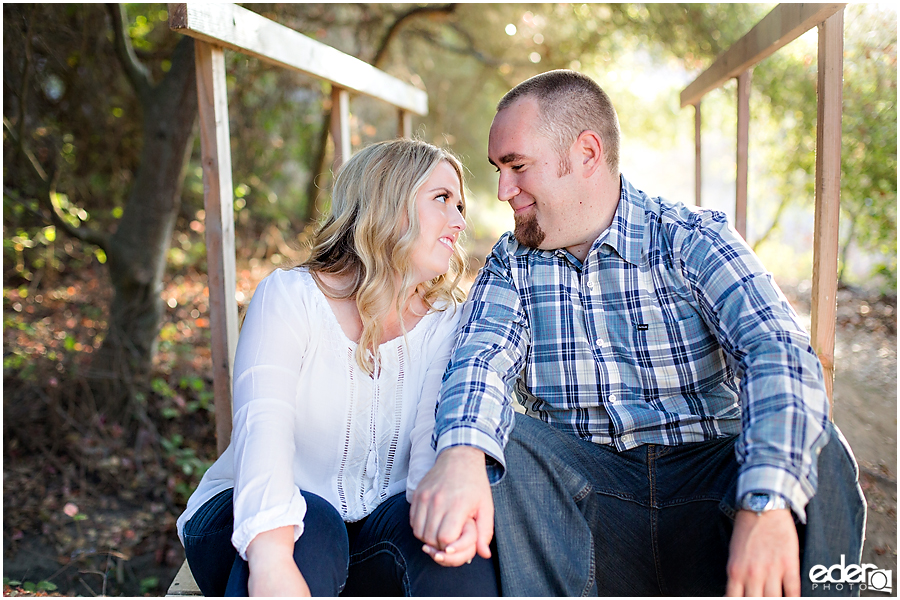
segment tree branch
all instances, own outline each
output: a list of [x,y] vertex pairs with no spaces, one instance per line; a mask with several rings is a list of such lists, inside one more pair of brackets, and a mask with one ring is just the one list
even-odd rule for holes
[[500,66],[501,62],[484,54],[476,48],[469,38],[469,46],[459,46],[448,44],[437,39],[429,31],[417,30],[412,33],[419,36],[434,46],[447,51],[466,56],[472,57],[483,64],[496,68]]
[[416,17],[424,15],[448,15],[454,12],[457,6],[455,3],[439,6],[421,6],[411,9],[397,18],[388,30],[383,37],[371,62],[373,66],[380,68],[382,63],[386,56],[387,50],[392,40],[398,34],[401,27],[408,21]]
[[114,40],[116,53],[128,78],[135,90],[139,98],[143,99],[153,86],[149,71],[139,60],[136,55],[132,44],[127,32],[127,16],[121,4],[107,4],[107,9],[110,15],[115,36]]
[[[27,162],[41,183],[37,203],[49,211],[50,215],[49,220],[45,214],[40,215],[45,220],[61,229],[70,236],[87,243],[95,245],[107,252],[109,245],[109,236],[105,233],[90,228],[73,226],[64,216],[56,200],[56,182],[59,172],[51,179],[34,156],[24,145],[19,137],[15,134],[9,121],[4,116],[3,124],[18,150],[27,158]],[[14,191],[4,187],[4,194],[25,206],[25,201]]]

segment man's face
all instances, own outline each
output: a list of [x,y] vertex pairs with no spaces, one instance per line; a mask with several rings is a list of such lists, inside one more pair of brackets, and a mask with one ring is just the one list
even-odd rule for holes
[[578,230],[577,204],[575,184],[575,176],[571,173],[561,175],[560,158],[550,141],[538,131],[540,115],[537,101],[527,96],[495,115],[490,131],[488,152],[489,160],[499,171],[498,199],[509,203],[514,213],[515,226],[514,235],[519,242],[530,247],[545,249],[565,248],[577,242],[575,234]]

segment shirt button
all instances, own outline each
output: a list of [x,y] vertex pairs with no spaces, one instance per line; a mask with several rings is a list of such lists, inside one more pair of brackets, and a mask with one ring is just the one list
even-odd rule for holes
[[587,285],[590,290],[593,290],[595,286],[594,280],[593,282],[592,280],[588,282]]
[[601,339],[598,338],[595,343],[596,343],[597,347],[601,348],[605,347],[606,343],[605,340]]
[[617,398],[616,394],[610,394],[608,397],[608,401],[610,402],[614,402],[618,399]]
[[621,436],[621,442],[625,444],[630,444],[633,440],[633,436],[629,434],[628,434]]

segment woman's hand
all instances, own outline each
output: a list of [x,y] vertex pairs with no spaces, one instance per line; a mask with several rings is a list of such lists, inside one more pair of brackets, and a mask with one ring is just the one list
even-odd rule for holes
[[308,585],[293,559],[294,540],[293,535],[293,526],[287,526],[261,533],[252,540],[247,549],[247,555],[250,571],[248,589],[250,596],[280,596],[307,597],[311,596]]
[[474,519],[468,519],[464,525],[462,531],[460,538],[446,547],[443,552],[427,544],[423,545],[423,550],[439,564],[443,566],[454,567],[469,563],[470,564],[476,553],[477,547],[477,528]]

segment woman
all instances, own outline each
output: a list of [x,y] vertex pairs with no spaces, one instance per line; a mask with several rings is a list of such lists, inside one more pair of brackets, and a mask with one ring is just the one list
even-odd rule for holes
[[423,142],[400,139],[371,146],[357,153],[340,171],[334,185],[331,215],[315,236],[311,257],[297,268],[275,271],[258,285],[242,327],[234,367],[234,424],[230,446],[203,477],[177,524],[188,562],[204,595],[468,595],[498,595],[492,561],[474,555],[474,526],[471,521],[455,546],[460,549],[440,566],[425,554],[410,530],[408,497],[435,460],[431,444],[436,399],[458,324],[459,283],[466,262],[458,239],[466,227],[462,168],[452,154]]

